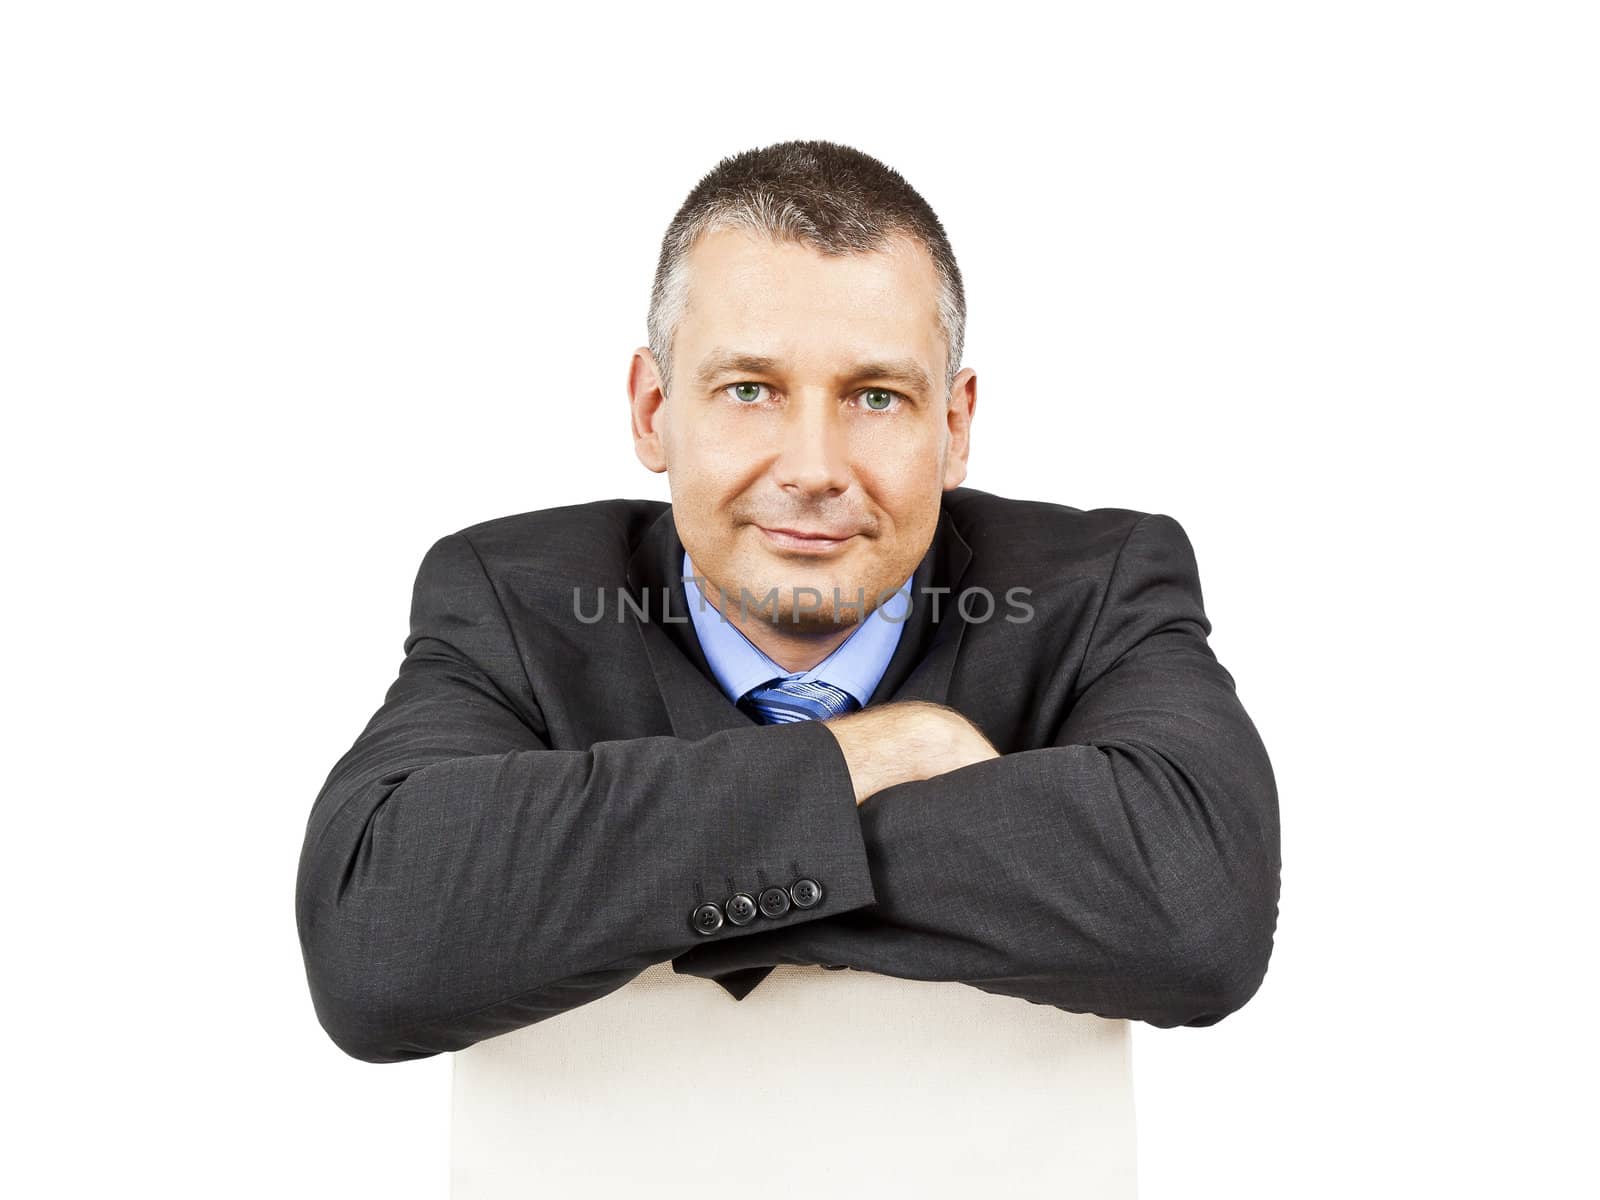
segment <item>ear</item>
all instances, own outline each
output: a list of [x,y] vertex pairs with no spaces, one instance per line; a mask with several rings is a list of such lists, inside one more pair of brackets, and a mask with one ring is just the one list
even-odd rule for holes
[[943,488],[949,490],[959,486],[966,476],[970,442],[971,423],[975,410],[977,388],[975,372],[970,368],[963,368],[953,381],[946,414],[949,438],[946,456]]
[[666,424],[666,399],[653,356],[648,347],[641,346],[635,350],[630,361],[627,383],[636,456],[647,469],[655,473],[662,473],[669,468],[663,434]]

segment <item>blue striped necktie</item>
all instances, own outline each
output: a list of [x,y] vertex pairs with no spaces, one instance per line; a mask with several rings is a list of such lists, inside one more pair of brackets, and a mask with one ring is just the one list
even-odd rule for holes
[[779,677],[750,690],[738,703],[738,707],[764,724],[785,723],[805,720],[826,719],[846,714],[860,707],[855,698],[844,690],[820,680],[802,681]]

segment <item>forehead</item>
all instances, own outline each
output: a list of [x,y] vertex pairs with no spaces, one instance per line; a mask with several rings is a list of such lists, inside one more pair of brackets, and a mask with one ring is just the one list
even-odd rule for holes
[[738,228],[713,230],[701,236],[685,258],[687,297],[677,348],[691,357],[714,345],[738,341],[743,349],[773,354],[802,353],[809,346],[836,351],[842,342],[861,343],[863,349],[889,349],[925,356],[931,364],[943,353],[938,308],[941,282],[931,257],[921,244],[905,236],[891,237],[880,250],[831,256],[800,243],[776,240]]

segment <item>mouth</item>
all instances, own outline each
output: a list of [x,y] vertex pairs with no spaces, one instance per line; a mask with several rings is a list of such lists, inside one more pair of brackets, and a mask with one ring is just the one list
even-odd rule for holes
[[812,531],[758,526],[769,545],[779,549],[817,554],[827,553],[844,546],[858,534],[852,532],[836,531]]

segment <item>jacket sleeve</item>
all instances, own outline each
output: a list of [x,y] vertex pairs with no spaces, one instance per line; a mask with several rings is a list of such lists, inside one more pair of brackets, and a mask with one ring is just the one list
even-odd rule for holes
[[[645,968],[695,946],[815,921],[873,902],[873,883],[847,765],[830,732],[812,722],[723,730],[695,742],[663,735],[599,742],[586,750],[554,750],[497,597],[466,534],[443,537],[425,555],[417,576],[403,661],[381,707],[332,770],[312,806],[298,867],[295,918],[318,1021],[341,1050],[366,1062],[396,1062],[451,1051],[574,1008],[621,987]],[[702,932],[690,919],[701,905],[809,877],[821,884],[814,905]]]
[[1264,979],[1277,922],[1280,865],[1277,793],[1269,758],[1228,673],[1212,654],[1193,549],[1178,521],[1152,513],[1133,524],[1113,565],[1067,713],[1052,743],[878,791],[861,807],[862,823],[877,900],[872,908],[734,943],[690,949],[674,969],[715,978],[779,963],[843,966],[909,979],[959,982],[1071,1011],[1144,1021],[1159,1027],[1212,1025],[1245,1004]]

